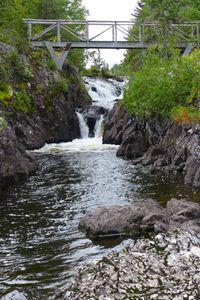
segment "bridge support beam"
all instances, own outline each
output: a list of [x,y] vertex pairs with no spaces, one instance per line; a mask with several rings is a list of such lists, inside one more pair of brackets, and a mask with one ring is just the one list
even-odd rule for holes
[[48,42],[45,42],[45,44],[52,58],[55,63],[58,70],[61,71],[65,61],[68,55],[71,48],[72,43],[66,43],[66,45],[63,52],[62,52],[60,56],[57,55],[53,48],[52,43]]

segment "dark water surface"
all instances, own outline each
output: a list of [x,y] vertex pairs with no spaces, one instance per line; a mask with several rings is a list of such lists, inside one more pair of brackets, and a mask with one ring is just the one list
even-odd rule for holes
[[95,260],[113,249],[117,245],[111,244],[92,244],[77,228],[79,220],[84,213],[100,206],[121,205],[145,198],[150,197],[164,203],[173,197],[184,198],[195,201],[200,201],[199,194],[193,194],[190,189],[184,186],[181,178],[159,174],[151,174],[148,169],[133,165],[130,161],[123,160],[115,156],[115,150],[63,152],[55,154],[37,154],[40,161],[40,168],[35,175],[17,185],[10,188],[1,196],[0,207],[0,297],[16,289],[30,299],[48,299],[56,289],[66,284],[75,273],[77,267],[87,262]]

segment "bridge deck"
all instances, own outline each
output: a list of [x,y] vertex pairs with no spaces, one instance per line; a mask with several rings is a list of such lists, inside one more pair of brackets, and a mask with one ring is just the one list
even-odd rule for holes
[[[123,49],[146,49],[150,46],[155,44],[156,43],[136,42],[124,42],[126,41],[116,42],[102,41],[90,42],[88,43],[83,41],[81,42],[74,41],[76,42],[71,42],[71,48],[84,49],[118,49],[116,50]],[[66,42],[51,42],[52,47],[55,48],[63,48],[66,46]],[[30,44],[35,47],[41,48],[45,46],[43,41],[30,41]],[[180,49],[184,49],[186,48],[188,43],[179,43],[175,45],[175,47]]]
[[[136,26],[134,32],[130,33],[130,29],[133,28],[134,22],[128,21],[95,21],[73,20],[43,20],[27,19],[23,21],[28,25],[29,33],[29,40],[31,45],[37,47],[45,47],[45,42],[51,42],[51,45],[56,48],[60,48],[65,47],[67,42],[71,42],[71,48],[81,48],[90,49],[94,48],[111,49],[145,49],[151,45],[159,43],[163,28],[157,23],[143,23]],[[174,39],[174,46],[178,48],[186,48],[189,43],[193,45],[193,47],[200,47],[200,22],[187,22],[189,23],[177,24],[170,24],[167,29],[167,31]],[[152,36],[152,41],[149,41],[149,36]]]

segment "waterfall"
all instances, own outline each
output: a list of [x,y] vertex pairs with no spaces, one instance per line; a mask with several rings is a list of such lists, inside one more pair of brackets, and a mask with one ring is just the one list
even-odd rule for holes
[[83,79],[88,92],[92,99],[95,105],[101,106],[105,108],[111,110],[116,100],[122,99],[123,95],[123,88],[125,84],[125,82],[120,82],[113,79],[100,79],[96,78],[84,77]]
[[[90,136],[97,138],[101,138],[103,134],[103,125],[104,117],[103,113],[108,110],[112,109],[115,102],[122,98],[124,82],[119,82],[113,79],[100,79],[96,78],[84,77],[83,79],[88,92],[92,99],[93,103],[93,107],[101,107],[105,110],[96,116],[93,116],[94,111],[90,112],[89,117],[84,111],[84,116],[78,111],[77,114],[79,121],[79,125],[81,134],[81,138],[87,138]],[[96,118],[96,125],[94,123]]]
[[[90,78],[85,77],[84,80],[87,89],[93,101],[93,105],[88,108],[92,108],[89,113],[86,109],[83,113],[79,112],[76,112],[79,123],[80,133],[81,139],[76,139],[71,142],[65,142],[57,144],[47,144],[40,149],[34,151],[41,153],[51,153],[55,154],[64,151],[72,152],[89,151],[105,151],[113,149],[117,149],[118,146],[114,145],[102,144],[102,140],[104,120],[104,113],[112,108],[115,102],[122,97],[122,91],[123,83],[112,79],[107,80]],[[94,136],[91,138],[88,136]]]
[[96,121],[95,130],[95,138],[101,138],[103,134],[103,129],[104,115],[101,115],[100,119]]
[[84,119],[83,115],[78,112],[76,112],[79,122],[79,126],[80,130],[81,138],[88,138],[89,133],[89,129]]

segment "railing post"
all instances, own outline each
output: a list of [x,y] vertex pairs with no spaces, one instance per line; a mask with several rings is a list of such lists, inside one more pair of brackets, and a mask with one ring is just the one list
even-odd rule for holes
[[32,24],[30,21],[28,24],[28,31],[29,43],[31,41],[32,37]]
[[200,45],[200,23],[198,23],[197,26],[197,46],[199,49]]
[[143,42],[144,34],[144,24],[142,23],[139,27],[139,41],[142,42]]
[[139,38],[141,42],[144,42],[144,26],[145,26],[143,22],[140,26]]
[[114,34],[115,32],[114,36],[115,34],[114,39],[115,43],[117,43],[118,36],[117,35],[117,23],[115,20],[114,25],[114,29],[115,27]]
[[112,42],[116,41],[115,40],[115,27],[116,26],[112,25]]
[[57,42],[60,42],[61,40],[60,26],[60,22],[58,20],[57,25]]
[[88,44],[89,42],[89,24],[87,20],[86,27],[86,40]]

